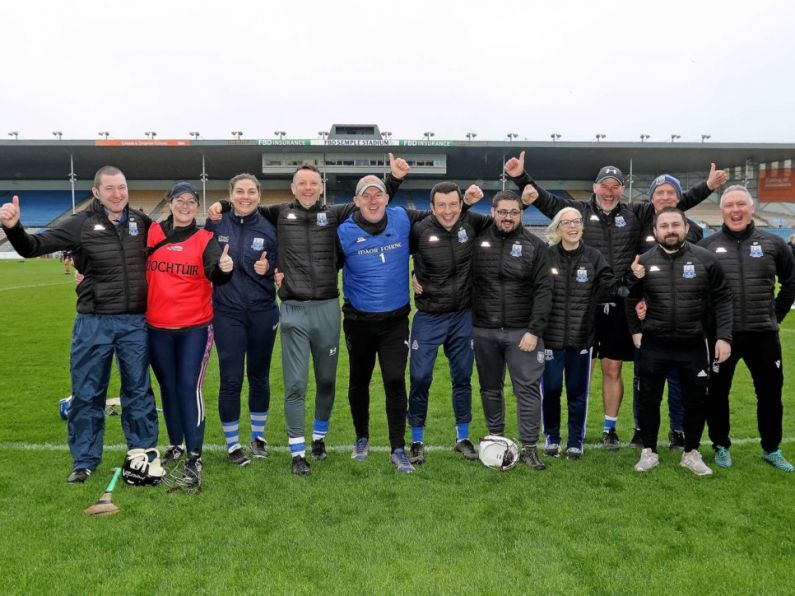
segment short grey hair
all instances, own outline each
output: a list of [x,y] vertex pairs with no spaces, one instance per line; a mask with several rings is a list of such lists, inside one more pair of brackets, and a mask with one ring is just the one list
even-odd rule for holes
[[736,184],[728,187],[722,193],[720,198],[719,205],[722,206],[724,196],[729,193],[738,191],[741,192],[747,196],[753,206],[755,203],[754,199],[749,190],[743,185]]

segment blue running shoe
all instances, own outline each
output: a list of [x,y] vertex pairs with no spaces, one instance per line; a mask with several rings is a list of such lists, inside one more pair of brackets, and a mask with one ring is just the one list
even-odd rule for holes
[[397,449],[391,453],[391,462],[397,469],[400,473],[412,473],[416,470],[409,461],[404,449]]
[[715,463],[718,467],[725,468],[730,468],[732,465],[732,457],[727,447],[718,446],[715,455]]
[[367,458],[369,451],[369,445],[368,438],[364,437],[356,439],[351,457],[356,461],[363,461]]
[[763,459],[767,462],[775,467],[775,468],[785,472],[793,472],[795,469],[792,464],[785,459],[780,449],[770,453],[764,452]]

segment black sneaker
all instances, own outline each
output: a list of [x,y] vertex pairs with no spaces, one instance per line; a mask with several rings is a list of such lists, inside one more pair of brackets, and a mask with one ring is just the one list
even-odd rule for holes
[[673,431],[673,430],[669,432],[669,450],[675,450],[684,451],[685,447],[685,437],[683,431]]
[[418,441],[416,442],[412,442],[410,446],[409,455],[408,459],[410,463],[415,465],[419,465],[423,464],[425,460],[424,455],[424,446],[423,442]]
[[241,467],[244,467],[250,464],[250,460],[246,456],[243,451],[242,447],[239,446],[234,449],[228,453],[228,460],[232,463]]
[[526,464],[527,466],[536,470],[543,470],[547,467],[540,459],[535,445],[524,445],[520,452],[520,460]]
[[261,438],[255,438],[250,444],[251,451],[254,458],[263,459],[268,458],[268,452],[267,448],[268,446],[267,441]]
[[187,458],[183,480],[183,487],[190,489],[194,488],[200,490],[201,490],[201,477],[202,463],[200,451],[192,451]]
[[176,461],[180,459],[184,451],[182,447],[178,445],[169,445],[165,451],[161,459],[162,464],[167,464]]
[[629,444],[630,448],[638,449],[642,449],[643,445],[641,433],[640,429],[636,428],[634,431],[633,436]]
[[73,470],[67,478],[67,482],[71,484],[81,484],[85,482],[87,478],[92,474],[92,470],[85,468],[78,468]]
[[327,454],[324,439],[318,439],[312,441],[311,446],[311,453],[314,459],[318,461],[326,460]]
[[301,476],[307,476],[311,474],[311,470],[309,465],[305,457],[299,455],[292,457],[292,463],[291,470],[293,474]]
[[460,453],[464,459],[471,461],[478,459],[478,453],[473,444],[469,439],[463,439],[456,442],[454,447],[454,451]]
[[614,428],[610,428],[612,429],[603,432],[602,438],[602,442],[603,446],[606,450],[614,452],[620,450],[620,441],[618,436]]

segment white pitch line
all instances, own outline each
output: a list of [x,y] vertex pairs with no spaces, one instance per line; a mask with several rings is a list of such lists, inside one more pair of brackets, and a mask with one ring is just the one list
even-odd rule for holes
[[[47,443],[39,444],[20,442],[5,442],[0,444],[0,450],[29,451],[68,451],[68,445]],[[732,439],[732,445],[741,445],[758,444],[761,439],[752,437]],[[453,445],[435,445],[425,444],[425,451],[452,451]],[[327,445],[327,451],[338,452],[351,452],[353,445]],[[205,444],[203,448],[204,452],[225,452],[227,447],[217,444]],[[127,452],[127,446],[120,444],[104,445],[105,450],[110,451]],[[285,445],[269,445],[269,451],[280,452],[289,452],[289,447]],[[376,452],[387,452],[391,449],[384,445],[371,445],[368,450]],[[603,449],[601,443],[586,443],[585,448],[590,449]],[[784,437],[780,443],[784,444],[795,443],[795,437]],[[702,442],[702,447],[708,447],[709,440]],[[622,443],[622,447],[628,448],[628,443]],[[660,448],[664,448],[664,442],[660,442]]]
[[4,288],[0,288],[0,292],[15,290],[24,289],[46,287],[61,285],[65,285],[69,284],[74,285],[74,280],[70,279],[64,281],[51,283],[16,286],[8,287]]

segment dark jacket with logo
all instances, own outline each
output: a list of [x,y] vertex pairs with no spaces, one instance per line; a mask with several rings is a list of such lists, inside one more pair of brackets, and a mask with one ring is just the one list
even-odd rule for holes
[[[775,331],[788,313],[795,297],[795,258],[784,240],[772,234],[758,230],[752,222],[743,232],[736,234],[728,230],[725,225],[720,231],[703,240],[700,245],[714,256],[723,268],[734,298],[734,332]],[[777,296],[775,292],[776,276],[781,286]]]
[[436,217],[428,217],[413,226],[411,233],[411,250],[414,255],[414,273],[423,290],[421,294],[415,294],[415,305],[418,310],[430,313],[454,312],[471,307],[471,258],[476,237],[492,222],[491,218],[465,210],[449,232],[439,222]]
[[552,296],[552,307],[544,335],[544,345],[546,349],[562,350],[568,348],[584,349],[592,346],[594,341],[594,314],[597,303],[614,300],[617,295],[626,296],[628,291],[624,286],[621,280],[616,278],[603,255],[595,249],[580,242],[579,247],[571,251],[565,250],[560,242],[547,248],[549,268],[553,285]]
[[[628,204],[620,202],[609,212],[605,212],[598,206],[596,196],[592,195],[589,201],[575,200],[561,198],[541,188],[526,172],[521,176],[510,179],[522,190],[527,184],[531,184],[539,191],[539,197],[533,204],[545,215],[551,218],[564,207],[572,207],[581,212],[584,222],[583,241],[601,252],[617,276],[625,275],[636,255],[643,229],[651,224],[655,207],[649,202]],[[712,193],[705,183],[700,183],[686,192],[677,207],[683,210],[690,209],[708,197]]]
[[[230,245],[229,254],[234,262],[234,273],[227,284],[213,286],[213,305],[216,310],[227,311],[253,310],[260,311],[275,308],[274,270],[279,266],[275,227],[258,212],[255,211],[244,217],[235,216],[233,212],[225,213],[220,221],[207,220],[204,227],[213,233],[222,250],[225,245]],[[255,272],[254,265],[260,258],[263,252],[267,252],[269,267],[268,272],[263,276]]]
[[509,234],[501,233],[493,223],[477,237],[472,255],[472,303],[473,325],[477,327],[523,329],[539,337],[543,337],[552,304],[552,283],[548,264],[547,247],[541,240],[520,226]]
[[[714,316],[717,330],[717,338],[732,342],[732,294],[723,271],[714,255],[702,248],[686,242],[677,252],[670,254],[659,245],[640,256],[640,263],[646,268],[645,276],[633,288],[626,302],[626,309],[631,333],[643,333],[645,337],[662,339],[672,344],[687,342],[707,338],[706,327],[710,316]],[[646,317],[642,322],[637,318],[635,307],[642,297],[646,302]]]
[[12,245],[21,256],[28,258],[63,250],[73,250],[75,268],[85,275],[85,280],[76,287],[77,299],[77,312],[85,314],[131,314],[144,313],[146,309],[147,288],[145,271],[147,254],[146,239],[151,220],[141,212],[126,206],[118,228],[111,222],[99,200],[95,199],[87,209],[68,218],[56,226],[39,234],[29,235],[20,224],[11,229],[3,228]]

